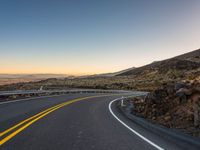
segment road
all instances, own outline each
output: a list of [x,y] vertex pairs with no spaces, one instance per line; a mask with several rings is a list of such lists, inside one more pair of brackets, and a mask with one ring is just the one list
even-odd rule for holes
[[[182,149],[188,149],[180,142],[176,142],[172,139],[165,137],[165,135],[161,135],[144,128],[130,120],[120,113],[114,104],[110,105],[113,100],[122,96],[123,94],[119,95],[91,94],[69,94],[60,96],[34,99],[26,101],[18,101],[13,103],[1,104],[0,107],[0,120],[1,144],[0,149],[5,150],[53,150],[57,149],[62,150],[137,150],[144,150],[167,149],[171,150]],[[200,148],[190,145],[190,149],[198,149]],[[15,129],[15,125],[19,125]]]

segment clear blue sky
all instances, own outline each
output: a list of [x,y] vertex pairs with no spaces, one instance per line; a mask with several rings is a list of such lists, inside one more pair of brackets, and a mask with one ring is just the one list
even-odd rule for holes
[[82,74],[90,74],[116,71],[134,66],[140,66],[156,60],[164,59],[196,49],[200,47],[200,0],[105,0],[14,0],[0,0],[0,73],[58,73],[73,74],[77,75]]

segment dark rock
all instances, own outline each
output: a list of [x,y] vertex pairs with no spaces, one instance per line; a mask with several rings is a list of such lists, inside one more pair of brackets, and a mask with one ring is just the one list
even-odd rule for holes
[[[137,104],[135,109],[138,112],[135,114],[141,114],[146,118],[152,120],[153,122],[157,122],[171,128],[178,128],[183,130],[193,135],[200,135],[200,83],[199,81],[196,81],[192,82],[187,82],[181,83],[183,82],[177,83],[163,84],[163,86],[158,89],[157,89],[150,93],[145,97],[144,101],[132,101],[132,102]],[[194,129],[194,131],[192,130],[190,129]]]

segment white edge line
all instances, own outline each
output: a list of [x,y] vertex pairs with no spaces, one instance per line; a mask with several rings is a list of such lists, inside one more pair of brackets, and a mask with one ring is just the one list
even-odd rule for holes
[[109,110],[112,115],[113,115],[116,120],[117,120],[128,129],[135,134],[145,141],[159,150],[165,150],[163,148],[157,145],[145,137],[140,134],[136,131],[134,130],[126,124],[116,116],[113,112],[111,108],[113,102],[114,102],[121,99],[122,98],[118,98],[113,100],[109,103]]

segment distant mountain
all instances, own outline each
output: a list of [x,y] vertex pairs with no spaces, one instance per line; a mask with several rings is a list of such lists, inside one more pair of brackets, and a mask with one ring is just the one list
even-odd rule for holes
[[76,78],[80,79],[93,78],[108,77],[113,77],[128,71],[133,69],[136,67],[132,67],[130,68],[116,72],[110,73],[104,73],[100,74],[88,75],[81,76],[73,77],[73,79]]
[[87,76],[88,77],[113,77],[123,73],[134,69],[136,67],[132,67],[130,68],[116,72],[113,73],[109,73],[99,74]]
[[161,61],[156,61],[150,64],[140,67],[132,69],[117,75],[118,76],[131,76],[129,75],[136,76],[141,75],[148,74],[157,73],[161,74],[165,74],[170,71],[188,71],[200,68],[200,49],[194,51],[181,55],[168,59]]
[[58,78],[67,77],[67,75],[63,74],[0,74],[0,79],[3,78]]

